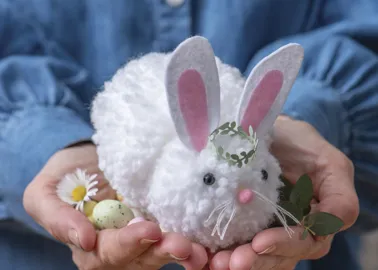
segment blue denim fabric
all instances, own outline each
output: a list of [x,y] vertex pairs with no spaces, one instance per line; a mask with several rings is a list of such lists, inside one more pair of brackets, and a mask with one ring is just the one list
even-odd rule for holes
[[[6,265],[5,269],[48,269],[71,268],[70,256],[64,247],[48,239],[48,234],[26,214],[22,206],[23,190],[52,154],[70,143],[91,137],[93,131],[89,118],[88,105],[104,83],[129,59],[153,51],[164,52],[172,50],[183,40],[191,35],[199,34],[209,38],[216,54],[225,62],[238,68],[246,76],[258,61],[279,46],[289,42],[299,42],[305,49],[305,59],[298,79],[293,88],[285,105],[284,113],[310,123],[331,143],[348,155],[355,164],[356,186],[361,202],[361,215],[354,229],[358,234],[377,227],[378,221],[377,209],[378,143],[378,55],[378,2],[374,0],[357,1],[353,0],[259,0],[249,1],[207,0],[187,0],[177,7],[169,6],[164,0],[64,0],[1,0],[0,5],[0,170],[0,265]],[[348,250],[348,239],[357,239],[345,233],[338,236],[333,249],[327,258],[311,265],[326,264],[323,269],[332,269],[332,262],[342,257],[340,269],[346,269],[352,265],[357,249]],[[29,231],[21,233],[8,229],[23,225]],[[10,225],[4,220],[12,220],[20,225]]]

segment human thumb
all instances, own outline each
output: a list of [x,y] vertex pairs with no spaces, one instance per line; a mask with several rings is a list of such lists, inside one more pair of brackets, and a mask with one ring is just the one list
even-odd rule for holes
[[90,251],[94,249],[96,240],[96,233],[95,229],[86,216],[58,198],[56,191],[56,187],[58,180],[48,175],[40,174],[29,184],[24,193],[23,202],[25,210],[32,218],[49,232],[56,239],[66,244],[71,244],[86,251]]

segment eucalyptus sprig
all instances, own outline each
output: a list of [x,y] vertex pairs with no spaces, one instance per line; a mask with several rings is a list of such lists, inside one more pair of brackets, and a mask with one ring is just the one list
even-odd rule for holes
[[[342,228],[344,224],[342,220],[332,214],[324,212],[317,212],[311,213],[311,201],[313,197],[313,188],[311,178],[307,175],[302,175],[295,184],[291,184],[287,179],[281,176],[281,179],[284,184],[280,191],[280,206],[289,212],[300,221],[305,230],[304,231],[301,238],[305,239],[308,235],[310,233],[315,236],[324,236],[336,233]],[[294,226],[296,223],[292,219],[287,218],[288,225]]]
[[[223,159],[227,161],[230,166],[236,165],[240,168],[245,164],[246,164],[255,157],[258,141],[257,136],[250,125],[249,130],[249,135],[245,132],[241,126],[237,126],[235,121],[233,122],[227,122],[222,125],[213,131],[210,136],[210,142],[212,143],[216,150],[218,157]],[[228,135],[231,137],[238,136],[244,140],[248,140],[251,144],[252,148],[249,152],[243,151],[240,154],[225,152],[223,146],[216,146],[214,142],[217,135]]]

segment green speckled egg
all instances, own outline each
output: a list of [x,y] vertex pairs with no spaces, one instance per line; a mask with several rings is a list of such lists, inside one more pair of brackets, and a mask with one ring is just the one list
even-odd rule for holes
[[94,207],[92,215],[93,220],[96,227],[101,230],[104,229],[116,229],[121,228],[127,225],[129,221],[133,219],[134,217],[133,213],[127,206],[120,202],[116,200],[102,200]]

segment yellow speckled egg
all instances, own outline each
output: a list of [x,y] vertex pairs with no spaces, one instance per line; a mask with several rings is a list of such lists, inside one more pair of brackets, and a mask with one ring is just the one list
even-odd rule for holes
[[94,207],[98,204],[97,203],[93,201],[88,201],[84,203],[84,214],[88,217],[90,217],[92,215]]
[[115,200],[104,200],[96,204],[93,210],[92,217],[94,221],[95,226],[100,230],[105,229],[114,229],[121,228],[127,225],[134,217],[133,212],[125,205],[119,201]]

